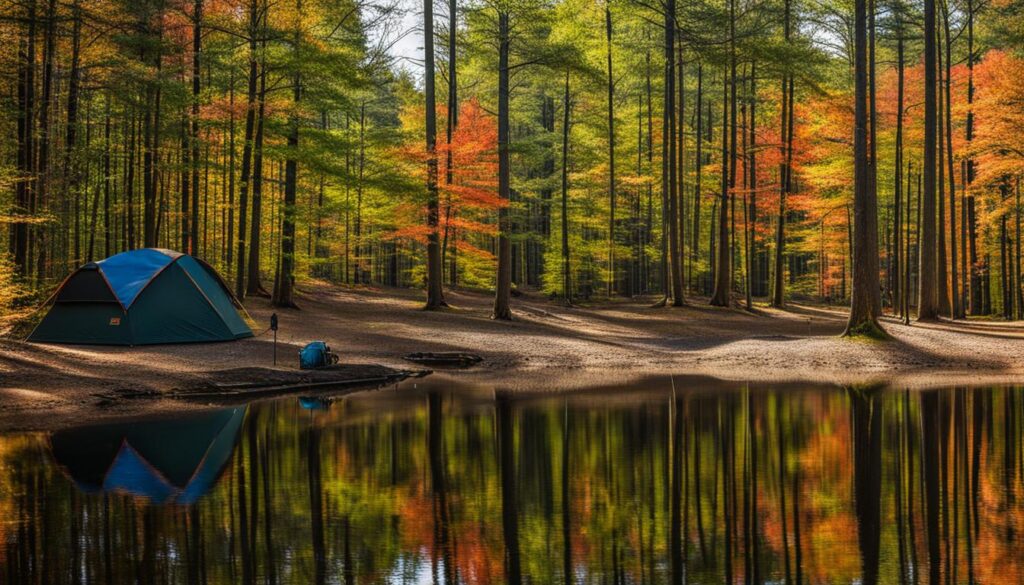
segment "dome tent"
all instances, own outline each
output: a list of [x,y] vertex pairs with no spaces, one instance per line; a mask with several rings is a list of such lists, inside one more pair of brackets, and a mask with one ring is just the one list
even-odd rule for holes
[[223,281],[209,265],[190,256],[169,250],[146,248],[119,253],[104,260],[86,264],[67,277],[52,297],[53,303],[45,317],[28,337],[28,341],[77,344],[128,345],[222,341],[252,336],[252,331],[239,313],[240,307]]

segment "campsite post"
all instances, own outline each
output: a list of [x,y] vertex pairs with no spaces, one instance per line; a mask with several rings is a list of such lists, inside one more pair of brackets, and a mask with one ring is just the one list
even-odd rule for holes
[[276,313],[272,313],[270,320],[270,328],[273,332],[273,365],[277,366],[276,365],[276,347],[278,324],[278,317]]

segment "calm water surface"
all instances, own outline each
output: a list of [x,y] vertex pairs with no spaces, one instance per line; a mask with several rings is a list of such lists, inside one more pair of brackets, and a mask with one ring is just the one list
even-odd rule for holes
[[718,388],[678,379],[650,380],[637,388],[530,399],[438,380],[341,398],[334,401],[291,398],[185,416],[88,427],[47,434],[0,434],[0,583],[608,583],[1022,583],[1024,559],[1024,393],[1015,387],[923,391],[745,386]]

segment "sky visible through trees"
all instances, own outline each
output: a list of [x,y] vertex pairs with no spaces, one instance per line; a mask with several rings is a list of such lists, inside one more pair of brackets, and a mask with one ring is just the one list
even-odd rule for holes
[[537,290],[568,303],[633,297],[673,304],[784,305],[792,298],[852,306],[848,334],[882,334],[877,320],[883,313],[919,318],[994,315],[1013,320],[1024,316],[1021,276],[1020,182],[1024,169],[1024,45],[1021,7],[1005,0],[872,0],[813,2],[802,0],[458,0],[424,5],[386,0],[3,0],[0,14],[0,126],[10,139],[0,146],[0,300],[5,310],[37,303],[76,266],[129,249],[158,246],[188,252],[215,266],[238,296],[269,295],[277,306],[302,306],[294,285],[313,279],[348,285],[422,287],[429,308],[443,307],[445,286],[495,292],[494,318],[513,318],[509,300],[516,290]]

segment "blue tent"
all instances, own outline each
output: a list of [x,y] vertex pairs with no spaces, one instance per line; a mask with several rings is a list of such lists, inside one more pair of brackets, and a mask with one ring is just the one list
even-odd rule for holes
[[214,269],[199,259],[170,250],[148,248],[124,252],[80,267],[63,282],[52,298],[52,307],[27,339],[39,342],[120,345],[223,341],[252,336],[252,332],[239,311],[244,311]]
[[143,497],[157,504],[171,503],[184,504],[194,503],[212,488],[230,460],[247,409],[240,407],[167,419],[96,426],[57,432],[50,439],[51,452],[60,467],[83,492],[90,493],[104,492],[123,493]]

